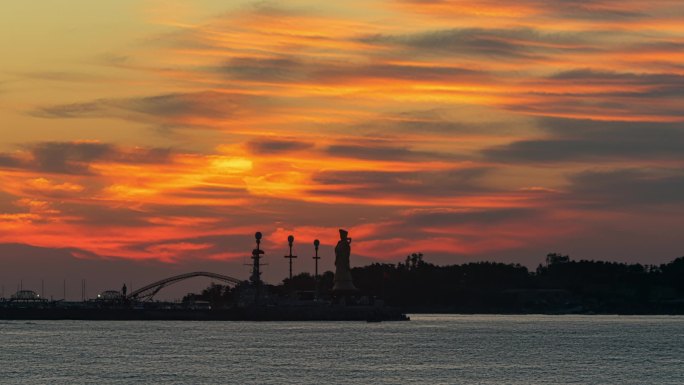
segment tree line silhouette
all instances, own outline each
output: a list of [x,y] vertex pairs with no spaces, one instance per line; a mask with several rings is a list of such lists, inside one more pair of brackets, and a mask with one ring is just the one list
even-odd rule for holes
[[[422,253],[414,253],[398,264],[378,263],[351,269],[359,295],[382,301],[386,304],[412,312],[499,313],[608,313],[631,314],[684,314],[684,256],[666,264],[648,265],[588,260],[572,261],[569,256],[556,253],[548,254],[545,262],[532,271],[523,265],[492,262],[478,262],[441,266],[426,262]],[[280,296],[314,292],[316,288],[315,278],[310,273],[300,273],[276,286],[269,286],[270,292]],[[200,294],[185,299],[203,299],[215,306],[230,306],[235,300],[240,287],[232,289],[221,285],[211,285]],[[320,298],[331,298],[334,274],[328,271],[320,275],[318,285]]]

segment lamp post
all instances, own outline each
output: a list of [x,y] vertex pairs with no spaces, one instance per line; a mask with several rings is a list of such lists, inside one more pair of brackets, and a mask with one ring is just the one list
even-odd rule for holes
[[262,232],[256,232],[255,235],[256,245],[256,249],[253,250],[251,259],[253,259],[253,265],[252,263],[253,268],[252,275],[251,279],[253,284],[258,285],[261,281],[260,277],[261,273],[260,270],[261,262],[260,264],[261,255],[265,253],[260,249],[260,244],[262,237]]
[[297,258],[297,256],[293,255],[292,254],[292,248],[294,240],[294,236],[290,235],[288,237],[289,251],[289,255],[284,256],[284,258],[288,258],[289,260],[289,275],[290,283],[292,280],[292,276],[293,278],[292,271],[292,259]]
[[318,262],[320,258],[318,255],[318,253],[320,242],[317,238],[313,243],[315,248],[315,255],[313,258],[315,261],[315,298],[318,299],[319,286],[318,267]]
[[254,303],[258,305],[259,301],[261,288],[260,287],[262,282],[260,278],[261,274],[260,269],[261,265],[263,265],[260,261],[264,252],[264,251],[260,249],[260,244],[262,237],[262,232],[256,232],[255,235],[256,244],[256,248],[252,250],[252,255],[251,259],[253,259],[252,268],[252,272],[251,281],[254,287]]

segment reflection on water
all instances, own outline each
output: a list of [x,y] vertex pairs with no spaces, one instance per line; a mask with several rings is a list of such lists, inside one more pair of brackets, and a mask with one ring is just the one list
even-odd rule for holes
[[410,322],[216,322],[0,321],[0,383],[96,383],[101,384],[164,383],[173,384],[264,383],[283,384],[320,383],[395,384],[399,383],[562,384],[569,383],[684,384],[684,317],[655,316],[572,316],[413,315]]

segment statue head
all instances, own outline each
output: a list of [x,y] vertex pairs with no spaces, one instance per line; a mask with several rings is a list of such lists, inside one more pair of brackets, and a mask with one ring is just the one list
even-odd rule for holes
[[347,239],[348,235],[348,231],[347,231],[343,229],[339,229],[340,237],[343,240]]

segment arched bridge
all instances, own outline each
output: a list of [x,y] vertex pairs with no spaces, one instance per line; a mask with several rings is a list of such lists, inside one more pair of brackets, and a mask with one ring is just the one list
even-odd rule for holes
[[208,272],[191,272],[163,279],[140,288],[130,293],[126,298],[133,300],[151,300],[153,296],[157,294],[159,291],[165,287],[183,280],[196,277],[206,277],[215,279],[230,284],[238,284],[242,282],[241,280],[231,277],[219,274]]

